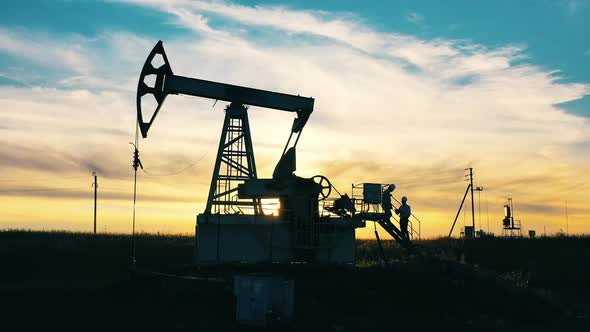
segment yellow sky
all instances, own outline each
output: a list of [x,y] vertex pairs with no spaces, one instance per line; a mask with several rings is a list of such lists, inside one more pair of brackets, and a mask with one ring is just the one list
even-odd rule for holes
[[[423,236],[430,237],[447,234],[467,184],[463,179],[464,169],[437,167],[436,173],[429,169],[412,169],[387,165],[350,165],[344,161],[334,161],[333,166],[301,159],[298,168],[308,175],[323,174],[331,178],[338,191],[350,193],[351,181],[391,182],[398,183],[398,187],[394,193],[398,198],[404,195],[408,196],[414,212],[422,222]],[[556,180],[542,181],[538,184],[534,173],[517,183],[512,183],[500,172],[487,174],[476,169],[476,183],[490,189],[475,195],[476,211],[480,205],[482,210],[476,212],[476,224],[484,229],[494,233],[500,234],[504,199],[508,196],[514,197],[516,219],[522,220],[525,231],[534,228],[541,235],[546,229],[549,234],[566,229],[565,202],[561,195],[565,192],[575,192],[577,185],[586,196],[568,196],[569,233],[588,233],[586,203],[588,198],[584,180],[578,183],[560,182]],[[91,174],[79,172],[58,175],[45,173],[45,179],[40,172],[22,173],[13,179],[34,179],[17,183],[19,188],[61,188],[70,190],[19,192],[15,188],[10,194],[4,193],[0,202],[0,208],[3,212],[1,228],[62,229],[80,231],[91,231],[93,218],[93,192]],[[193,233],[196,214],[203,211],[211,175],[214,153],[210,152],[197,166],[179,174],[170,176],[148,176],[140,171],[138,183],[137,224],[140,231],[167,233]],[[129,232],[131,227],[132,191],[131,167],[119,180],[99,175],[98,232]],[[471,222],[469,201],[467,201],[464,212],[460,214],[457,224],[457,229]],[[358,230],[356,236],[374,238],[372,223],[367,228]],[[269,164],[262,162],[261,176],[270,177]],[[147,156],[143,160],[147,169],[153,162]],[[305,172],[305,166],[308,162],[310,171]],[[550,183],[555,187],[548,189],[546,183]],[[148,151],[148,141],[143,141]],[[396,177],[405,181],[395,181]]]

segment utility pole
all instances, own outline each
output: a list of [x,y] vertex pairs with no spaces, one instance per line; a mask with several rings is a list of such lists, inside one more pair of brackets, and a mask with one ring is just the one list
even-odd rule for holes
[[475,232],[475,219],[474,196],[473,177],[473,168],[471,167],[470,166],[469,171],[471,193],[471,197],[472,217],[472,222],[473,232]]
[[566,235],[569,235],[569,221],[568,210],[567,199],[565,202],[566,221]]
[[[475,226],[475,214],[474,195],[474,191],[478,191],[478,196],[480,199],[479,193],[485,189],[480,186],[473,188],[473,168],[467,168],[464,170],[469,170],[469,174],[464,177],[469,177],[469,183],[466,188],[465,193],[458,210],[450,231],[448,237],[451,238],[452,232],[455,226],[457,220],[464,205],[466,199],[469,192],[471,192],[472,221],[472,226],[473,238],[475,238],[477,233]],[[479,205],[480,213],[479,217],[480,221],[480,229],[481,227],[481,201],[479,201]],[[466,210],[463,210],[464,214],[464,219],[465,217]],[[489,219],[488,221],[488,229],[489,227]]]
[[94,180],[93,186],[94,188],[94,224],[93,231],[94,235],[96,235],[97,225],[97,191],[98,185],[97,180],[97,176],[96,172],[93,172]]
[[[469,192],[471,191],[472,199],[472,216],[473,214],[474,207],[473,200],[473,183],[472,174],[473,176],[472,168],[464,169],[466,170],[470,170],[470,174],[469,175],[465,175],[465,177],[469,176],[470,177],[469,181],[471,182],[467,185],[465,192],[458,210],[451,228],[448,237],[450,239],[457,220],[463,208],[466,199]],[[475,225],[475,222],[473,218],[473,225]],[[473,227],[473,232],[475,232],[475,227]],[[467,211],[463,209],[464,213]]]
[[478,193],[478,210],[479,226],[480,230],[482,230],[481,219],[481,198],[480,196],[481,192],[485,189],[481,186],[478,186],[471,190],[479,192]]
[[486,211],[487,227],[487,231],[488,235],[490,233],[489,224],[489,212],[488,203],[488,199],[487,190],[485,194],[486,204]]

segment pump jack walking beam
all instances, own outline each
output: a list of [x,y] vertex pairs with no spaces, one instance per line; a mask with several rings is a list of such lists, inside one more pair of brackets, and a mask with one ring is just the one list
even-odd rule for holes
[[[141,73],[138,85],[136,102],[137,101],[138,120],[142,136],[145,138],[162,105],[169,94],[181,94],[225,101],[233,103],[256,106],[297,113],[297,117],[293,122],[292,132],[300,133],[313,110],[314,104],[314,98],[304,97],[246,87],[239,86],[174,75],[165,52],[162,41],[159,41],[155,46],[147,58]],[[157,107],[150,119],[143,119],[141,100],[146,94],[153,94],[157,103]],[[162,57],[164,64],[157,68],[151,63],[157,55]],[[145,78],[150,75],[155,75],[155,83],[151,86],[146,85]]]

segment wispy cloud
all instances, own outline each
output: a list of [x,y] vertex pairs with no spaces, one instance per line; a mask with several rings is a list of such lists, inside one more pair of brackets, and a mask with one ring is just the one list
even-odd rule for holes
[[70,70],[80,74],[88,74],[92,69],[92,65],[89,61],[89,55],[84,53],[86,50],[82,49],[80,43],[86,42],[84,38],[75,35],[68,43],[64,43],[60,40],[55,40],[46,35],[30,34],[25,30],[18,31],[8,30],[5,28],[0,28],[0,52],[5,52],[34,63],[49,67],[53,67]]
[[423,24],[424,24],[424,16],[416,12],[411,12],[406,15],[406,18],[409,22],[419,26]]

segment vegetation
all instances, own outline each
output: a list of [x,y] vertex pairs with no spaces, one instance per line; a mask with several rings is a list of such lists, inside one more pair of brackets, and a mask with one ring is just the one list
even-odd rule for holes
[[[579,329],[589,324],[590,267],[587,260],[590,249],[590,238],[578,237],[528,239],[489,239],[473,241],[449,241],[442,239],[420,242],[414,252],[404,251],[391,241],[383,241],[385,258],[375,241],[358,241],[358,265],[345,267],[291,266],[272,267],[276,272],[296,279],[296,330],[350,331],[379,329],[506,330],[526,329],[549,330]],[[269,267],[228,266],[221,269],[195,269],[191,266],[194,240],[191,236],[156,235],[141,234],[137,237],[136,248],[139,271],[132,280],[129,269],[131,240],[127,235],[93,235],[80,233],[7,231],[0,233],[0,258],[3,264],[0,276],[0,310],[4,317],[0,325],[5,331],[92,330],[194,331],[201,328],[225,331],[242,330],[233,320],[235,310],[230,275],[237,271],[269,271]],[[190,285],[171,283],[144,271],[214,276],[226,283],[196,282]]]

